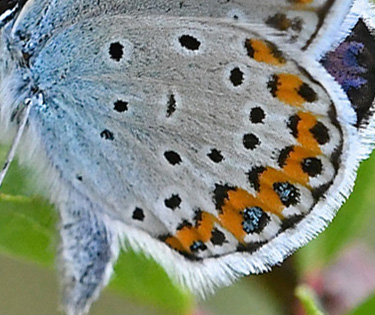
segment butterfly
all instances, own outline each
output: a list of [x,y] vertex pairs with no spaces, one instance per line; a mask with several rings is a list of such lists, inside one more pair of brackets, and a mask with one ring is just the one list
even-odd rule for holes
[[49,187],[47,193],[59,211],[61,243],[59,254],[64,307],[67,314],[85,314],[108,282],[123,242],[155,259],[171,277],[197,295],[203,295],[246,275],[268,271],[310,240],[326,227],[351,191],[359,163],[372,151],[374,139],[375,50],[373,9],[367,0],[261,0],[180,0],[39,0],[3,1],[0,7],[0,112],[2,140],[15,134],[8,160],[2,172],[4,176],[16,149],[23,155],[31,156],[28,162],[41,171],[40,181]]

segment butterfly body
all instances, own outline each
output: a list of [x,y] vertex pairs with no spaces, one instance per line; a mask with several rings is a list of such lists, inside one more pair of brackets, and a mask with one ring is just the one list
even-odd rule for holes
[[[331,44],[343,42],[351,26],[344,27],[344,17],[349,16],[354,20],[359,2],[291,1],[276,6],[272,1],[240,1],[233,3],[218,1],[60,1],[27,1],[15,20],[4,24],[1,35],[1,119],[11,129],[21,101],[27,98],[32,102],[25,139],[37,151],[33,162],[48,170],[47,182],[61,215],[61,259],[66,309],[72,314],[84,312],[110,278],[112,265],[119,253],[119,241],[126,240],[136,249],[142,249],[161,263],[172,276],[199,295],[229,283],[239,276],[268,270],[326,226],[352,187],[352,177],[364,152],[369,150],[364,138],[371,139],[372,95],[359,102],[366,114],[360,116],[340,84],[339,76],[347,78],[348,89],[366,85],[360,76],[368,71],[355,62],[352,70],[340,75],[323,67],[319,60],[327,52],[319,47],[327,45],[321,32],[331,33],[339,16],[342,34],[331,40]],[[358,55],[365,47],[350,44]],[[335,64],[339,51],[328,62]]]

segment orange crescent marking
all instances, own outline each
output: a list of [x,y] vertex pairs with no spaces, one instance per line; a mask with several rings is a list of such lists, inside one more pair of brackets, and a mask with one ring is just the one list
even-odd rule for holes
[[228,191],[228,199],[226,199],[222,208],[222,212],[219,216],[219,219],[222,226],[232,234],[239,242],[244,243],[244,237],[247,235],[242,226],[243,218],[243,212],[246,208],[253,207],[257,206],[263,208],[263,204],[260,203],[260,201],[245,190],[240,188],[234,190]]
[[297,140],[302,146],[305,150],[310,150],[313,155],[319,155],[321,154],[321,150],[319,144],[315,138],[313,136],[310,130],[312,128],[317,124],[317,118],[313,114],[304,112],[299,112],[298,115],[299,116],[301,120],[299,121],[297,126],[298,136]]
[[263,41],[258,39],[249,39],[249,42],[254,51],[254,54],[253,59],[259,62],[263,62],[269,64],[279,66],[285,64],[285,59],[281,56],[279,57],[275,56],[274,52],[270,46],[270,45]]
[[312,157],[315,157],[310,150],[306,150],[305,148],[300,146],[296,146],[287,159],[283,168],[284,173],[293,181],[301,184],[306,186],[309,181],[309,176],[303,170],[301,164],[304,159]]
[[298,94],[298,91],[304,82],[296,75],[283,73],[277,75],[278,80],[277,85],[276,95],[279,100],[284,103],[296,107],[300,107],[304,104],[306,100],[302,96]]

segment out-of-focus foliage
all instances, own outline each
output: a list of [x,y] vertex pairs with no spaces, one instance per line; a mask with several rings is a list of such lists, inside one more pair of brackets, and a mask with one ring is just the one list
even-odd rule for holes
[[298,297],[302,304],[307,315],[324,315],[324,314],[317,305],[316,295],[314,293],[309,287],[305,285],[302,285],[296,288],[296,296]]
[[356,310],[351,311],[348,315],[370,315],[375,314],[375,294],[373,294],[362,304],[355,309]]

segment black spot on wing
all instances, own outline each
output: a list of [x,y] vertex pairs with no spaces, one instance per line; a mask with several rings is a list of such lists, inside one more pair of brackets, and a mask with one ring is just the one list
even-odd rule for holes
[[253,150],[259,146],[260,145],[260,141],[258,137],[254,134],[250,133],[243,135],[243,144],[245,148],[249,150]]
[[310,129],[310,131],[313,136],[317,142],[321,145],[323,145],[329,142],[330,139],[329,132],[328,128],[322,123],[321,122],[317,122],[315,126]]
[[176,99],[174,94],[170,94],[167,104],[167,117],[171,117],[172,115],[176,110]]
[[100,133],[100,135],[101,137],[106,140],[110,140],[110,141],[114,140],[114,136],[112,132],[107,129],[106,129],[104,130]]
[[191,252],[195,253],[201,251],[203,251],[207,249],[207,247],[202,241],[198,240],[199,241],[194,241],[192,245],[190,247]]
[[244,231],[248,234],[255,233],[260,233],[264,228],[267,224],[269,220],[269,216],[259,207],[251,207],[244,209],[242,216],[243,216],[242,227]]
[[277,75],[273,75],[270,79],[267,85],[268,88],[270,92],[273,97],[277,97],[277,93],[279,84],[279,76]]
[[263,122],[264,120],[266,115],[263,109],[259,107],[255,107],[251,109],[250,114],[250,119],[251,123],[256,124],[264,123]]
[[279,197],[281,202],[287,207],[297,205],[300,200],[300,193],[298,188],[288,182],[278,182],[273,184],[273,188]]
[[210,239],[212,243],[213,244],[217,246],[222,246],[226,240],[224,233],[223,233],[219,230],[215,228],[212,230],[211,239]]
[[164,203],[166,207],[171,209],[174,210],[179,207],[182,201],[178,194],[174,194],[169,198],[165,199]]
[[132,218],[135,220],[142,221],[143,221],[145,217],[143,209],[142,209],[138,207],[137,206],[133,212]]
[[303,160],[301,163],[302,170],[311,177],[315,177],[321,174],[323,169],[323,166],[321,160],[315,157],[311,157]]
[[296,113],[295,115],[291,116],[288,121],[287,123],[287,127],[289,128],[293,137],[298,138],[298,124],[301,119]]
[[282,169],[285,166],[286,162],[286,161],[289,157],[291,152],[293,152],[294,148],[293,146],[290,146],[286,147],[280,151],[278,159],[278,164]]
[[179,37],[179,41],[182,47],[183,47],[189,50],[194,51],[198,50],[201,44],[199,40],[193,36],[189,35],[183,35]]
[[78,174],[77,173],[76,178],[78,181],[83,181],[83,179],[82,175]]
[[255,51],[253,47],[252,42],[251,40],[247,39],[245,42],[245,47],[247,51],[247,53],[250,58],[254,58]]
[[224,158],[221,152],[222,151],[220,151],[216,149],[211,149],[211,152],[206,155],[215,163],[219,163],[222,162]]
[[117,100],[114,104],[114,110],[118,111],[119,112],[124,112],[128,110],[128,102],[121,100]]
[[235,68],[231,70],[230,75],[230,80],[233,86],[236,87],[240,86],[243,82],[244,78],[244,74],[242,71],[239,67],[235,67]]
[[124,52],[124,46],[119,42],[113,42],[115,43],[111,43],[109,48],[109,52],[111,59],[112,59],[118,62],[122,59]]
[[195,211],[195,212],[194,220],[196,225],[197,227],[200,223],[202,219],[202,210],[199,209]]
[[164,156],[169,163],[174,166],[175,165],[179,164],[183,161],[182,160],[180,156],[177,152],[173,151],[166,151],[165,153],[164,151]]
[[192,226],[192,225],[189,221],[185,220],[184,220],[178,225],[177,230],[181,230],[185,228],[191,228]]
[[257,191],[259,191],[260,187],[259,178],[259,176],[267,169],[261,166],[262,167],[255,167],[252,169],[247,173],[246,174],[248,178],[248,180],[251,186]]
[[213,197],[216,207],[217,210],[221,210],[221,209],[224,204],[225,200],[229,199],[228,198],[228,191],[235,190],[235,188],[228,185],[224,185],[216,184],[215,187],[213,194]]
[[306,83],[303,83],[299,89],[298,90],[298,94],[306,101],[311,103],[317,100],[317,95],[313,89]]

